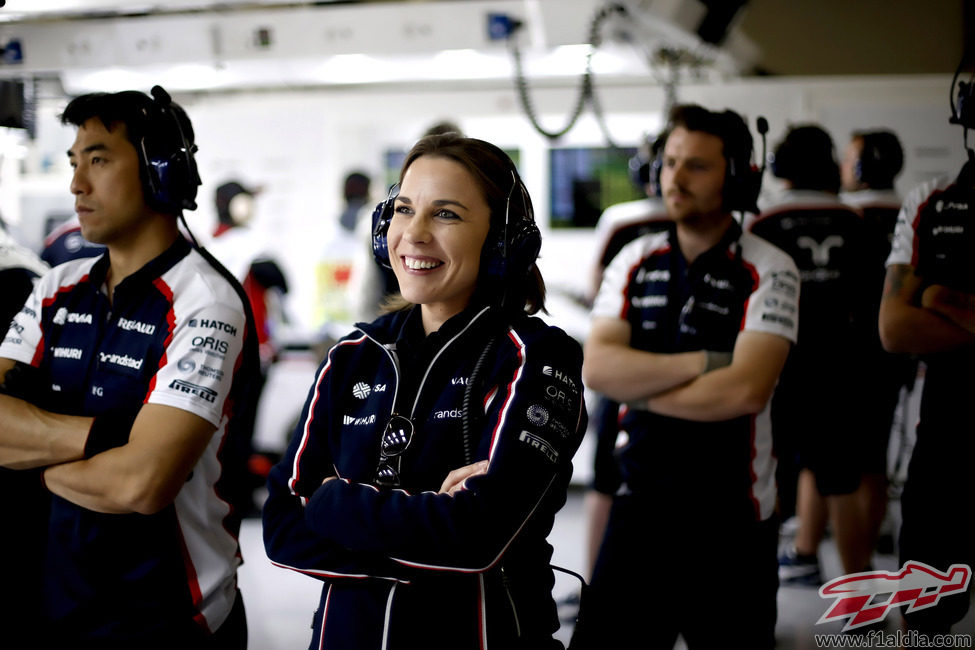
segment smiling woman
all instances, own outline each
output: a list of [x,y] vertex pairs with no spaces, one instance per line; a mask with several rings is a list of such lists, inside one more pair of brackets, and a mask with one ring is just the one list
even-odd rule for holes
[[543,307],[544,286],[535,264],[540,242],[528,195],[511,160],[500,149],[484,141],[449,134],[421,139],[406,157],[398,189],[377,210],[374,246],[378,261],[393,268],[407,303],[337,342],[321,366],[286,455],[271,473],[264,519],[266,552],[274,563],[324,581],[311,647],[364,649],[389,647],[460,648],[560,648],[553,636],[559,625],[552,590],[551,546],[546,542],[555,514],[565,502],[572,459],[588,423],[581,388],[581,348],[563,332],[531,316]]
[[477,282],[481,252],[490,226],[490,210],[474,179],[461,164],[448,158],[425,156],[416,160],[405,172],[389,229],[390,261],[404,298],[415,304],[422,304],[424,328],[427,332],[436,331],[445,320],[463,309],[473,295]]

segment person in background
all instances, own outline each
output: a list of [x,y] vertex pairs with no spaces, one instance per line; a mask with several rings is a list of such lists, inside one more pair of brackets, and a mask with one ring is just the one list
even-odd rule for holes
[[448,119],[443,119],[435,122],[428,127],[422,134],[424,137],[430,135],[444,135],[454,133],[452,134],[464,135],[464,133],[460,126],[455,121]]
[[80,223],[76,213],[51,231],[45,238],[41,258],[48,266],[53,267],[70,260],[82,258],[99,256],[105,252],[104,246],[89,242],[82,236]]
[[[38,576],[43,573],[47,525],[49,493],[41,486],[39,470],[21,471],[0,467],[0,488],[8,497],[3,515],[10,522],[16,522],[16,533],[9,532],[0,536],[0,552],[5,557],[13,559],[8,566],[5,577],[7,587],[17,597],[9,599],[0,616],[0,620],[14,637],[7,636],[8,643],[27,645],[31,639],[19,637],[16,630],[35,630],[43,623],[42,586]],[[20,311],[39,277],[48,271],[48,266],[29,249],[11,237],[0,217],[0,321],[6,334],[15,315]],[[7,336],[15,341],[19,336],[18,325]]]
[[[713,112],[696,105],[677,105],[671,113],[662,157],[661,186],[671,222],[666,230],[644,236],[624,247],[608,266],[593,308],[593,325],[585,346],[584,380],[589,387],[625,405],[619,421],[623,443],[617,451],[621,476],[588,592],[584,594],[570,648],[672,648],[680,634],[691,649],[725,647],[729,629],[742,647],[771,649],[775,643],[777,575],[776,566],[775,466],[767,406],[796,334],[799,279],[795,265],[785,253],[740,228],[732,212],[754,211],[761,178],[751,167],[752,137],[742,118],[732,111]],[[702,619],[699,608],[701,584],[711,584],[716,560],[721,563],[721,582],[736,588],[735,598],[721,599]]]
[[261,188],[248,188],[235,180],[219,185],[215,193],[215,205],[219,222],[206,249],[239,279],[247,294],[257,326],[261,355],[262,367],[266,370],[274,360],[278,351],[274,332],[284,319],[280,298],[288,292],[288,283],[284,272],[276,261],[269,256],[260,237],[249,228],[255,216],[255,198],[260,192]]
[[608,206],[599,217],[594,230],[594,259],[591,266],[591,278],[586,298],[590,306],[601,284],[603,271],[625,244],[651,231],[663,229],[667,217],[665,205],[661,196],[660,179],[661,152],[668,133],[664,132],[651,140],[647,139],[636,156],[630,160],[631,180],[647,194],[644,198]]
[[233,483],[232,492],[227,495],[234,507],[245,517],[259,515],[260,509],[254,498],[255,491],[265,483],[272,464],[278,459],[277,455],[255,450],[253,445],[258,406],[272,365],[277,361],[280,349],[279,330],[286,321],[282,298],[288,293],[288,284],[285,273],[278,264],[267,252],[261,236],[250,227],[256,214],[255,197],[263,190],[245,186],[237,181],[229,181],[219,185],[215,192],[215,204],[218,220],[212,239],[206,250],[224,265],[242,285],[255,321],[260,361],[260,372],[253,386],[255,400],[238,406],[245,411],[239,419],[239,423],[248,423],[248,427],[232,439],[235,443],[234,456],[247,459],[247,472]]
[[889,129],[853,131],[840,165],[841,189],[840,199],[846,204],[859,208],[869,223],[887,233],[888,249],[893,237],[896,218],[901,206],[901,198],[893,186],[903,168],[904,152],[897,135]]
[[817,552],[829,518],[845,574],[868,569],[873,548],[860,492],[869,448],[890,434],[890,420],[884,425],[873,409],[860,403],[865,387],[881,380],[868,364],[874,350],[876,311],[870,312],[877,294],[876,275],[870,271],[877,261],[864,254],[871,242],[862,215],[839,201],[840,171],[834,156],[832,137],[817,124],[792,126],[775,149],[772,171],[785,185],[784,191],[756,217],[746,220],[745,228],[789,253],[799,269],[802,282],[798,341],[783,372],[772,402],[772,424],[780,467],[780,504],[784,515],[794,506],[799,526],[794,540],[780,556],[780,580],[785,584],[818,585],[822,579]]
[[0,298],[0,323],[6,326],[17,313],[32,290],[37,279],[49,270],[49,266],[32,251],[15,240],[10,234],[4,221],[0,217],[0,284],[3,288]]
[[[600,217],[595,229],[595,254],[591,272],[592,281],[587,296],[587,303],[591,306],[600,286],[605,268],[626,244],[646,234],[666,229],[669,219],[661,194],[660,179],[663,146],[667,135],[665,131],[652,140],[647,139],[638,154],[630,162],[632,180],[648,194],[645,198],[609,206]],[[614,491],[620,486],[619,471],[614,454],[619,431],[619,404],[598,394],[592,421],[596,442],[593,463],[593,477],[584,499],[584,507],[587,523],[587,568],[590,576],[605,532]]]
[[149,96],[137,91],[85,94],[70,101],[60,119],[78,130],[67,155],[73,169],[70,187],[84,238],[107,247],[103,256],[66,262],[43,276],[16,316],[0,348],[0,375],[6,394],[0,395],[0,465],[20,470],[41,469],[41,481],[52,496],[43,577],[45,625],[31,631],[38,647],[244,649],[247,642],[246,614],[237,585],[239,515],[225,502],[223,489],[233,469],[224,462],[238,406],[253,398],[248,389],[258,374],[256,335],[243,290],[227,271],[183,237],[176,222],[184,209],[193,209],[198,185],[193,128],[185,112],[157,85]]
[[368,175],[361,171],[353,171],[346,176],[344,180],[343,194],[345,205],[339,217],[340,226],[350,232],[354,232],[359,222],[360,215],[370,199],[370,187],[371,181]]
[[345,205],[338,221],[344,234],[354,235],[354,253],[352,258],[350,275],[346,291],[351,305],[352,316],[356,322],[374,320],[380,313],[381,307],[386,298],[396,294],[398,290],[395,277],[390,269],[380,267],[375,261],[372,251],[372,222],[371,217],[374,205],[369,203],[371,180],[365,172],[353,171],[345,177],[343,194]]
[[[916,439],[901,500],[902,518],[899,545],[900,562],[921,562],[946,575],[954,565],[975,566],[975,543],[968,527],[959,523],[959,508],[963,509],[973,495],[970,467],[975,445],[968,405],[975,391],[975,248],[972,226],[975,206],[975,152],[968,150],[969,160],[955,179],[934,179],[913,189],[905,199],[897,224],[880,307],[879,330],[886,351],[918,356],[926,367]],[[948,633],[970,608],[971,585],[965,592],[941,599],[937,607],[904,613],[907,628],[928,636],[929,642],[935,635]],[[970,114],[962,123],[966,129],[975,126]]]
[[[888,476],[896,473],[896,467],[888,467],[888,448],[892,435],[914,438],[913,419],[907,412],[923,382],[923,372],[916,359],[908,355],[895,355],[883,351],[878,332],[872,343],[873,358],[866,363],[876,370],[876,383],[863,387],[863,407],[876,414],[876,422],[871,424],[870,431],[878,436],[869,443],[867,460],[859,493],[863,497],[870,546],[891,553],[894,547],[892,524],[885,522],[888,491]],[[904,153],[899,139],[893,131],[885,129],[854,130],[840,164],[841,200],[860,211],[868,228],[870,247],[863,253],[870,256],[870,270],[875,277],[869,318],[876,319],[879,311],[886,266],[902,201],[894,186],[896,179],[903,169]],[[894,490],[903,487],[894,475]],[[908,445],[902,441],[902,455]]]
[[566,498],[572,458],[588,425],[581,381],[582,350],[566,333],[531,316],[544,308],[544,284],[535,263],[541,243],[528,194],[509,156],[490,143],[450,133],[421,138],[406,156],[398,185],[378,211],[375,248],[378,260],[396,272],[402,296],[399,308],[355,329],[332,348],[320,368],[285,458],[272,470],[264,512],[264,541],[271,562],[322,581],[322,591],[309,648],[372,650],[390,647],[461,650],[487,647],[540,649],[562,647],[552,636],[560,625],[553,596],[552,547],[545,541]]

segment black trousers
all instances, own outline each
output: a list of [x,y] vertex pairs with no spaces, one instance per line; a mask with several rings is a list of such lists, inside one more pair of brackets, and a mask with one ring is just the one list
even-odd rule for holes
[[42,631],[33,635],[30,647],[39,650],[63,650],[67,648],[97,648],[101,650],[131,650],[135,648],[142,650],[246,650],[248,641],[246,615],[242,596],[238,589],[234,604],[228,617],[218,629],[211,634],[205,633],[196,623],[192,622],[146,637],[122,639],[82,638],[63,627],[51,631],[49,636]]
[[[947,572],[952,565],[961,563],[975,568],[975,538],[963,520],[968,516],[960,513],[970,504],[975,493],[970,475],[972,454],[971,431],[960,428],[954,429],[944,423],[945,431],[957,431],[956,437],[967,442],[952,449],[944,445],[931,446],[925,438],[928,429],[923,420],[918,429],[918,441],[909,465],[908,478],[901,500],[902,516],[899,549],[901,567],[908,561],[922,562],[941,572]],[[970,606],[972,587],[970,582],[968,592],[945,596],[934,606],[911,613],[903,612],[908,628],[929,636],[950,633],[952,626],[964,618]]]
[[233,608],[225,621],[205,643],[206,650],[247,650],[248,634],[245,609],[242,595],[238,589]]
[[706,516],[699,522],[665,520],[656,513],[660,500],[628,496],[616,497],[590,585],[584,592],[570,650],[621,648],[671,649],[680,634],[690,650],[729,647],[745,647],[756,650],[773,648],[777,612],[776,597],[778,582],[776,553],[778,518],[756,523],[718,523]]

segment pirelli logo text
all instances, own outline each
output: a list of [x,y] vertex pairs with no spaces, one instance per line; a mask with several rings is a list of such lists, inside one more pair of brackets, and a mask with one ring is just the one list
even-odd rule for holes
[[179,379],[175,379],[169,384],[169,388],[188,394],[193,395],[211,403],[215,402],[217,395],[216,391]]
[[522,431],[519,436],[519,441],[523,442],[543,453],[552,463],[558,463],[559,453],[545,440],[526,431]]

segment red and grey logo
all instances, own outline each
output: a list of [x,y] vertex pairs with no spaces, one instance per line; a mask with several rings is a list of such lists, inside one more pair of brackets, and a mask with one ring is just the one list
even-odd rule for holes
[[907,605],[906,613],[936,606],[942,597],[966,593],[971,576],[971,569],[968,565],[958,564],[951,565],[944,573],[926,564],[915,561],[907,561],[899,572],[875,571],[846,575],[832,580],[819,588],[821,598],[833,598],[838,599],[820,619],[817,624],[849,618],[842,630],[845,631],[884,620],[892,608]]

